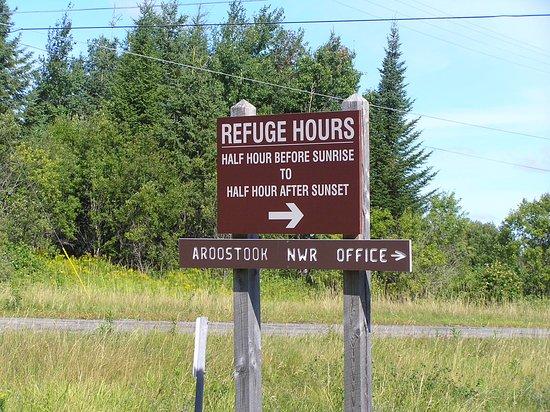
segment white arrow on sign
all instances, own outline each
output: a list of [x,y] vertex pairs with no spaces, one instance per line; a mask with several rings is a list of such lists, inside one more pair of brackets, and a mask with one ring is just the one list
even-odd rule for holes
[[290,211],[280,212],[268,212],[268,220],[290,220],[286,227],[290,229],[295,228],[304,216],[300,209],[299,209],[295,203],[286,203],[286,204]]
[[397,250],[390,256],[396,259],[394,260],[397,261],[398,261],[405,258],[406,256],[406,254],[398,250]]

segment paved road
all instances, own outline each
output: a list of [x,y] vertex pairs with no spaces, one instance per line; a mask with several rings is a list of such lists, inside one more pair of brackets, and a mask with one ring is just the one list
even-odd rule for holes
[[[111,328],[116,331],[124,332],[139,331],[175,331],[179,333],[194,333],[194,322],[147,321],[135,320],[116,320],[112,321],[100,320],[68,319],[26,318],[0,318],[0,332],[8,330],[60,330],[69,331],[92,332],[100,329]],[[550,329],[538,328],[481,327],[471,327],[457,326],[453,327],[443,326],[386,325],[385,325],[374,325],[373,330],[374,336],[383,337],[450,337],[454,336],[482,338],[513,338],[517,337],[540,338],[550,338]],[[310,324],[285,324],[263,323],[262,332],[266,334],[294,336],[313,334],[342,333],[342,325]],[[209,331],[216,333],[227,333],[232,331],[232,323],[226,322],[210,322]]]

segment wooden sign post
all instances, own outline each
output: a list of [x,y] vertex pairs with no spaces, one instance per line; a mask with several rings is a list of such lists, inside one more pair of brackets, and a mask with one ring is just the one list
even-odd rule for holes
[[[344,401],[345,411],[372,411],[371,306],[371,270],[408,272],[412,270],[411,242],[407,240],[370,240],[369,134],[369,104],[363,97],[355,93],[343,102],[341,111],[335,112],[256,116],[256,108],[244,99],[231,108],[231,117],[217,119],[217,152],[218,233],[232,233],[232,239],[179,239],[180,267],[234,268],[234,339],[236,398],[236,411],[260,411],[262,406],[261,371],[260,268],[343,269],[344,315]],[[259,240],[258,235],[250,233],[310,234],[343,234],[343,240]]]
[[[344,311],[344,403],[345,411],[372,411],[372,390],[371,325],[371,272],[363,270],[345,271],[343,273]],[[362,154],[361,175],[362,198],[361,227],[361,233],[357,236],[343,234],[345,238],[370,239],[370,214],[369,137],[369,106],[367,100],[358,94],[354,94],[344,101],[342,105],[342,110],[358,110],[361,114],[361,149]]]
[[[250,412],[261,411],[262,407],[261,370],[261,329],[260,306],[260,268],[250,269],[233,269],[233,299],[234,321],[234,369],[236,389],[236,398],[235,405],[237,411]],[[242,100],[231,108],[231,117],[256,116],[256,108],[246,100]],[[232,239],[258,239],[258,234],[232,234]]]

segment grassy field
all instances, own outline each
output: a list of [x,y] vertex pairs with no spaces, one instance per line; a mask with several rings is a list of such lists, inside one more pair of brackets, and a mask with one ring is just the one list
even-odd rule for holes
[[[208,316],[211,321],[228,321],[232,319],[231,274],[225,276],[196,270],[166,272],[160,278],[110,264],[104,261],[85,257],[77,261],[74,268],[66,259],[59,258],[47,261],[46,269],[33,277],[0,282],[0,316],[15,316],[118,319],[125,318],[160,320],[192,320],[201,315]],[[419,299],[412,301],[394,301],[386,299],[379,295],[374,285],[373,316],[375,323],[384,324],[462,325],[485,326],[550,327],[550,304],[549,300],[492,304],[479,304],[456,300]],[[262,319],[266,322],[321,323],[342,323],[342,291],[330,291],[325,288],[317,288],[300,279],[285,279],[266,271],[262,276]]]
[[[68,411],[190,410],[193,402],[194,382],[191,376],[193,337],[170,334],[118,334],[105,331],[91,334],[11,332],[0,334],[0,389],[5,399],[5,410]],[[494,410],[548,410],[550,406],[549,340],[454,339],[377,339],[374,344],[374,400],[378,410],[452,410],[461,411]],[[263,371],[264,409],[285,411],[342,410],[343,392],[342,383],[343,353],[341,336],[326,335],[295,338],[267,337],[263,339]],[[205,409],[211,411],[231,409],[234,401],[234,386],[232,378],[232,344],[230,335],[210,335],[208,344]]]
[[[193,320],[198,316],[204,315],[213,321],[232,321],[232,296],[229,290],[214,292],[200,289],[192,292],[179,291],[175,288],[156,288],[152,290],[114,290],[95,288],[85,291],[75,285],[62,287],[45,284],[33,284],[24,290],[17,305],[11,304],[10,289],[0,287],[0,302],[5,302],[0,311],[0,316],[121,319],[125,318],[159,320]],[[486,305],[470,304],[459,301],[443,301],[428,299],[409,301],[391,301],[376,296],[373,301],[373,321],[378,324],[460,325],[487,326],[550,327],[550,312],[547,305],[526,302]],[[300,298],[286,298],[262,297],[262,321],[267,322],[316,323],[342,323],[342,295],[322,292]]]

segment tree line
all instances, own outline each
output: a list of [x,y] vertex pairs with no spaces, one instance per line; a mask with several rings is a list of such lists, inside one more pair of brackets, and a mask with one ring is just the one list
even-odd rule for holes
[[[216,237],[215,119],[228,114],[229,108],[243,97],[255,105],[259,114],[340,110],[340,101],[319,95],[345,98],[358,90],[361,74],[354,63],[355,55],[334,32],[320,47],[312,48],[305,42],[303,29],[289,29],[276,23],[284,18],[283,10],[266,7],[249,17],[239,0],[231,4],[225,21],[230,24],[215,28],[205,27],[205,15],[183,16],[174,1],[157,9],[145,1],[133,28],[123,40],[98,37],[89,41],[86,53],[75,56],[70,20],[66,14],[49,33],[45,55],[37,61],[20,46],[20,38],[11,34],[11,13],[5,0],[0,0],[0,244],[5,257],[20,244],[42,253],[59,253],[62,249],[75,256],[90,254],[143,270],[160,270],[177,265],[177,237]],[[384,273],[376,277],[388,294],[475,293],[481,287],[488,296],[506,297],[549,294],[550,287],[549,222],[550,209],[548,194],[534,202],[525,202],[498,227],[469,220],[463,213],[455,196],[427,189],[436,172],[427,165],[430,154],[422,148],[416,119],[409,120],[413,102],[408,96],[398,30],[394,24],[389,34],[378,87],[363,94],[375,106],[371,110],[371,172],[373,237],[411,237],[415,246],[415,272],[411,275]],[[267,83],[284,85],[289,88],[277,88]],[[244,79],[257,79],[266,83],[254,83]],[[290,88],[310,91],[301,94]]]

